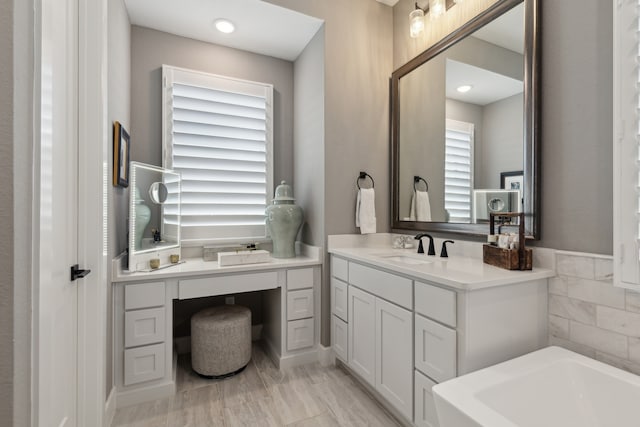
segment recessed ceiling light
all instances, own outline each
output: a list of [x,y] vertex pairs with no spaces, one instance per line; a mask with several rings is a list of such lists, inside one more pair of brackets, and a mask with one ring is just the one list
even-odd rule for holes
[[235,27],[233,23],[228,20],[224,19],[219,19],[214,22],[214,23],[217,30],[221,32],[226,34],[231,33],[235,30]]
[[462,85],[457,88],[457,91],[461,93],[465,93],[472,89],[472,86],[470,85]]

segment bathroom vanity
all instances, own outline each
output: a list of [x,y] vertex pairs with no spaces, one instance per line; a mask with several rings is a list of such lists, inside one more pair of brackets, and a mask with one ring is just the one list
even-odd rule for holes
[[283,368],[317,360],[318,356],[320,329],[319,316],[320,308],[321,253],[319,248],[300,245],[301,252],[293,259],[273,259],[266,263],[219,267],[218,262],[206,262],[201,259],[187,259],[185,263],[157,271],[128,273],[123,272],[118,259],[114,260],[113,283],[114,291],[114,380],[117,392],[117,406],[125,406],[169,396],[175,393],[176,354],[173,343],[173,300],[178,300],[259,291],[263,291],[263,319],[262,338],[266,344],[266,350],[277,366]]
[[435,384],[536,350],[547,344],[547,278],[554,276],[551,270],[535,268],[528,272],[503,270],[483,263],[480,257],[453,255],[448,259],[415,253],[416,249],[391,249],[390,239],[384,244],[384,236],[377,237],[379,242],[362,244],[355,244],[351,237],[338,241],[343,236],[330,236],[331,328],[332,345],[336,358],[361,379],[397,416],[414,425],[434,427],[438,425],[431,389]]

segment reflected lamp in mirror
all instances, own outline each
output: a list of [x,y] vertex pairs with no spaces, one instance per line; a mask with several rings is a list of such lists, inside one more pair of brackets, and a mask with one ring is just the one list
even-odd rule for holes
[[180,225],[181,179],[180,174],[171,170],[138,162],[131,162],[131,176],[129,190],[129,234],[128,238],[129,266],[129,271],[140,271],[151,270],[150,259],[160,259],[160,267],[171,264],[170,255],[180,255]]

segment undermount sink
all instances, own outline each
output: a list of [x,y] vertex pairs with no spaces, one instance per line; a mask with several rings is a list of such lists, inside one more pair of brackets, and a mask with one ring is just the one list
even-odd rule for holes
[[424,258],[413,257],[408,255],[396,254],[382,254],[377,256],[389,261],[401,263],[409,265],[417,265],[428,264],[433,263],[433,260],[428,259],[423,255]]

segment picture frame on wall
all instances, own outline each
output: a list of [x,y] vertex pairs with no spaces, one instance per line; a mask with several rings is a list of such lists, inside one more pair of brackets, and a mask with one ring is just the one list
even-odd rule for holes
[[113,186],[128,187],[129,183],[129,166],[130,136],[123,126],[117,121],[115,121],[113,127]]
[[524,178],[523,171],[512,171],[508,172],[501,172],[500,177],[501,189],[512,190],[518,190],[522,192],[524,188]]

